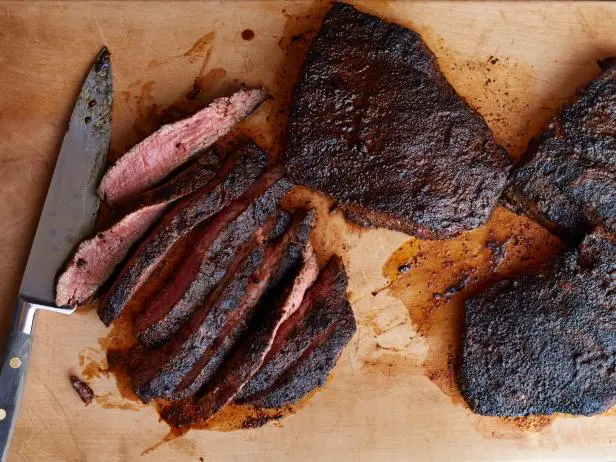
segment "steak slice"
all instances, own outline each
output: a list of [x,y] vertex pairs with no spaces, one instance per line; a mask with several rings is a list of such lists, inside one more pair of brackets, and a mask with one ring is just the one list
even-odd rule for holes
[[277,407],[293,403],[315,388],[323,385],[329,372],[333,368],[342,349],[351,339],[356,329],[356,325],[352,310],[346,296],[347,278],[342,261],[338,256],[333,256],[320,274],[316,282],[307,292],[300,306],[280,327],[261,368],[241,390],[235,398],[239,402],[253,404],[260,407]]
[[[135,321],[135,332],[140,341],[146,346],[153,347],[166,341],[175,334],[198,307],[203,304],[207,296],[223,278],[228,268],[238,254],[242,252],[247,243],[263,239],[256,235],[267,234],[276,229],[278,222],[284,220],[276,212],[279,198],[274,195],[264,194],[253,202],[248,198],[241,198],[235,201],[212,221],[201,234],[192,251],[155,300]],[[286,212],[279,213],[288,216]]]
[[[258,243],[243,260],[237,259],[229,269],[225,279],[175,336],[158,350],[135,376],[136,394],[144,403],[154,398],[171,397],[176,398],[193,395],[213,374],[236,345],[239,338],[245,333],[254,314],[257,304],[277,273],[277,269],[288,253],[289,246],[302,235],[298,232],[304,220],[295,220],[282,237],[272,244]],[[176,390],[181,384],[183,389]]]
[[59,306],[81,304],[89,300],[109,278],[118,264],[123,261],[130,249],[162,215],[169,204],[201,188],[214,178],[219,165],[218,159],[207,152],[198,158],[196,162],[162,185],[149,191],[138,197],[121,219],[110,228],[81,243],[65,269],[58,279],[56,289],[56,304]]
[[[307,212],[301,211],[294,214],[292,223],[279,243],[278,247],[284,248],[283,253],[274,266],[270,270],[265,293],[256,310],[257,314],[263,310],[263,305],[268,305],[272,296],[272,292],[276,292],[282,280],[290,274],[296,273],[300,265],[314,225],[316,213],[312,210]],[[181,399],[195,394],[206,384],[235,348],[244,331],[237,331],[233,342],[228,341],[217,350],[213,349],[201,357],[197,364],[182,380],[170,396],[175,399]]]
[[516,211],[525,213],[561,236],[574,238],[583,236],[587,230],[595,226],[602,226],[616,234],[616,59],[611,58],[600,62],[603,71],[579,93],[576,100],[564,106],[535,141],[530,144],[521,164],[514,172],[505,196]]
[[484,415],[502,416],[549,415],[557,412],[586,415],[602,412],[616,403],[616,239],[601,229],[585,237],[579,249],[565,252],[537,275],[502,281],[467,301],[466,308],[462,355],[458,372],[458,383],[466,401],[473,412]]
[[170,172],[190,159],[196,152],[208,148],[240,121],[249,115],[268,97],[264,88],[250,90],[242,89],[228,97],[219,98],[206,107],[189,118],[164,126],[128,151],[106,172],[99,185],[98,194],[104,200],[113,205],[125,200],[147,189],[167,176]]
[[416,32],[360,12],[350,5],[335,3],[327,14],[321,29],[311,45],[295,88],[285,155],[290,177],[293,181],[333,196],[349,218],[365,226],[381,226],[413,234],[423,238],[447,238],[481,225],[487,221],[505,185],[511,162],[505,150],[497,144],[484,120],[456,93],[439,70],[436,59]]
[[318,264],[312,248],[309,243],[305,249],[303,262],[302,266],[272,309],[268,309],[255,329],[233,354],[216,374],[213,380],[206,386],[203,396],[199,402],[202,412],[202,416],[205,422],[218,413],[226,404],[232,400],[247,382],[260,368],[281,324],[299,307],[306,291],[315,281],[319,271]]
[[186,196],[196,191],[215,178],[221,167],[221,159],[213,152],[209,150],[196,155],[194,159],[181,168],[174,174],[167,177],[163,183],[157,186],[153,187],[138,195],[124,202],[120,203],[117,209],[120,215],[127,214],[134,210],[148,206],[164,202],[169,203],[173,201]]
[[272,195],[277,191],[281,195],[288,189],[286,181],[280,181],[282,173],[277,170],[265,175],[255,184],[253,184],[266,168],[267,156],[253,144],[249,144],[232,154],[216,178],[203,188],[179,201],[165,214],[158,225],[136,249],[130,258],[124,265],[120,273],[107,293],[98,310],[99,316],[107,326],[117,317],[141,285],[145,282],[175,243],[199,224],[217,213],[247,191],[250,196],[255,197],[272,188]]

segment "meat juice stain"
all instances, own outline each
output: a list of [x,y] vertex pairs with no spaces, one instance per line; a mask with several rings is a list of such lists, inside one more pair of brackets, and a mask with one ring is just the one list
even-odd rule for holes
[[243,40],[247,41],[251,41],[255,36],[255,34],[253,30],[249,29],[246,29],[242,31],[241,36]]
[[108,163],[112,163],[130,148],[165,124],[179,120],[193,114],[204,107],[217,97],[230,94],[234,90],[240,87],[240,82],[225,82],[226,71],[220,67],[206,71],[212,49],[215,33],[211,32],[198,39],[184,54],[162,61],[150,60],[144,72],[147,76],[148,71],[166,63],[182,58],[190,64],[202,60],[201,66],[192,84],[178,95],[177,100],[162,105],[157,102],[154,96],[156,82],[145,78],[136,80],[128,85],[125,90],[118,91],[118,103],[126,108],[131,113],[132,131],[120,130],[115,130],[113,135],[112,144],[108,158]]
[[552,112],[549,108],[543,107],[543,103],[531,103],[539,100],[534,93],[535,72],[530,65],[502,55],[472,56],[466,55],[447,46],[444,39],[428,27],[416,27],[406,24],[419,33],[436,56],[440,69],[454,89],[474,108],[482,115],[491,129],[497,142],[507,149],[514,161],[520,159],[530,138],[538,133],[546,124]]
[[[395,251],[384,266],[383,273],[389,282],[388,290],[408,308],[411,320],[428,344],[428,353],[423,363],[425,375],[457,404],[466,405],[457,387],[455,377],[461,342],[464,312],[464,300],[486,287],[490,282],[524,273],[532,273],[563,248],[560,241],[541,227],[525,217],[516,215],[503,208],[497,208],[487,224],[453,239],[444,241],[429,241],[412,238]],[[512,428],[538,430],[552,421],[543,416],[514,419],[488,418],[473,415],[478,428],[506,427],[507,431],[500,428],[500,432],[510,436]]]
[[201,37],[194,43],[190,49],[185,52],[183,56],[187,57],[189,62],[193,63],[200,59],[202,59],[209,50],[210,49],[215,37],[215,32],[213,31]]
[[307,405],[310,400],[318,390],[314,390],[295,404],[279,408],[260,408],[250,405],[242,405],[231,403],[227,404],[219,413],[206,422],[202,418],[199,406],[194,399],[186,399],[178,401],[157,400],[155,404],[160,416],[170,427],[173,434],[179,436],[192,429],[202,429],[225,432],[244,429],[258,428],[272,422],[277,422],[296,413]]

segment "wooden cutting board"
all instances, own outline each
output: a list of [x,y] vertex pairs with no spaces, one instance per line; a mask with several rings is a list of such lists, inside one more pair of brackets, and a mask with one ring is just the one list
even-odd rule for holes
[[[358,321],[358,334],[346,349],[327,385],[305,404],[299,414],[261,428],[231,432],[194,431],[141,454],[163,440],[168,431],[153,409],[122,398],[113,380],[100,372],[105,366],[102,345],[108,332],[90,309],[69,318],[41,313],[36,328],[33,358],[10,460],[107,461],[149,460],[224,461],[292,460],[296,461],[493,460],[563,459],[612,460],[616,449],[616,417],[609,414],[586,418],[565,417],[509,420],[475,417],[461,402],[451,377],[463,299],[479,282],[532,265],[555,249],[556,242],[533,224],[499,209],[490,224],[450,242],[420,242],[397,232],[356,230],[322,208],[314,242],[322,257],[333,251],[343,254],[350,276],[350,296]],[[0,3],[0,194],[0,279],[0,300],[5,323],[8,319],[57,153],[75,97],[92,58],[104,43],[111,49],[115,90],[112,151],[117,156],[161,121],[161,110],[171,105],[181,109],[196,103],[185,98],[196,82],[200,91],[196,101],[205,101],[241,83],[268,85],[274,97],[243,129],[276,156],[289,93],[309,37],[327,5],[308,1],[284,2],[246,2],[108,3]],[[415,28],[432,48],[452,85],[487,118],[499,141],[517,158],[530,138],[575,90],[597,73],[596,59],[616,53],[616,3],[429,3],[386,2],[357,2],[363,9]],[[97,396],[96,402],[86,409],[68,384],[69,371],[89,379]]]

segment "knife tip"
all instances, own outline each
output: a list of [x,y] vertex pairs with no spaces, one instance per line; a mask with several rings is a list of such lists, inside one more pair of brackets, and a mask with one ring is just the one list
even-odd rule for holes
[[104,66],[109,64],[110,62],[110,53],[107,47],[103,46],[96,59],[95,68],[97,72],[101,70]]

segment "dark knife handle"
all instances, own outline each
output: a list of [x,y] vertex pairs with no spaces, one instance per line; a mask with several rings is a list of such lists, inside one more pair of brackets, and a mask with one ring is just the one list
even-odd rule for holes
[[2,462],[7,460],[11,438],[18,418],[19,408],[24,388],[31,355],[32,341],[32,336],[23,332],[20,328],[20,320],[23,316],[24,310],[28,308],[20,301],[15,311],[5,350],[5,354],[1,365],[0,376],[0,454]]

